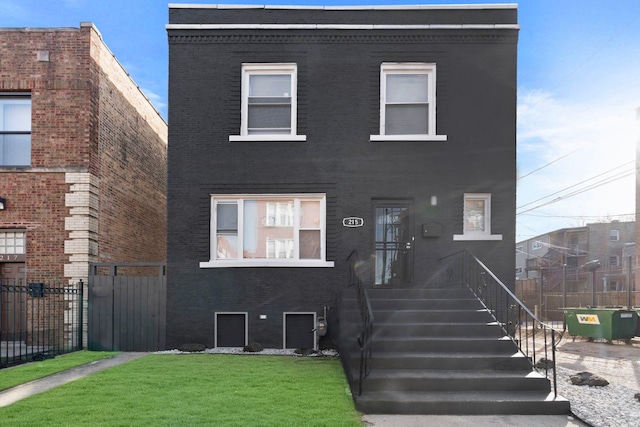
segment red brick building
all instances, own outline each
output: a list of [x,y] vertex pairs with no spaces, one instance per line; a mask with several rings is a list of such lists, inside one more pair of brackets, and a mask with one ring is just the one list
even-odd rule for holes
[[0,28],[0,278],[25,277],[27,281],[68,282],[86,281],[90,262],[165,261],[166,223],[166,155],[167,125],[105,44],[98,30],[90,23],[81,23],[80,28],[26,29]]

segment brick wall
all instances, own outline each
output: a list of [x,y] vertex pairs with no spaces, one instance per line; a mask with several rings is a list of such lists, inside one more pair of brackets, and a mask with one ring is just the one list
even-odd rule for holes
[[93,27],[92,57],[95,61],[93,73],[99,83],[97,87],[99,116],[99,128],[97,134],[98,157],[97,174],[99,181],[99,262],[160,262],[166,260],[166,154],[167,126],[101,40]]

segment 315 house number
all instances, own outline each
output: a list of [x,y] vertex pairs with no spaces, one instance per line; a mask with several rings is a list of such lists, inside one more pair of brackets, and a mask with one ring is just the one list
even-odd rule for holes
[[344,227],[351,227],[349,228],[361,227],[365,224],[363,218],[355,217],[346,217],[348,218],[343,218],[343,219],[342,223]]

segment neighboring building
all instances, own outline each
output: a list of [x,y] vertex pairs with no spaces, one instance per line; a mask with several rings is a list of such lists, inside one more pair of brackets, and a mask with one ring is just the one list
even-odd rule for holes
[[[636,226],[635,230],[636,242],[640,239],[640,137],[636,142],[636,213],[635,211],[636,219]],[[634,271],[640,271],[640,251],[636,251],[635,254]],[[638,131],[639,136],[640,134],[640,107],[636,109],[636,124]],[[635,274],[635,290],[640,292],[640,274]]]
[[32,282],[86,283],[91,262],[111,262],[164,261],[166,236],[166,153],[167,125],[106,46],[98,30],[90,23],[82,23],[79,28],[0,28],[0,196],[3,200],[0,215],[0,279],[19,278]]
[[520,242],[516,243],[516,279],[539,279],[542,270],[544,274],[544,290],[562,290],[563,266],[567,266],[567,291],[572,292],[591,290],[592,284],[589,274],[583,266],[591,261],[599,261],[600,266],[597,271],[596,291],[601,292],[627,290],[626,284],[628,279],[628,256],[635,257],[635,222],[612,221],[608,223],[594,223],[581,227],[560,229]]
[[500,277],[512,286],[515,233],[515,161],[517,10],[513,5],[359,7],[322,7],[170,5],[168,30],[169,42],[170,104],[168,214],[167,348],[195,341],[210,346],[241,346],[254,340],[268,347],[299,348],[314,336],[315,320],[327,310],[330,323],[324,346],[335,342],[338,295],[348,285],[350,257],[355,252],[363,259],[362,278],[372,288],[436,287],[441,258],[466,248],[478,256]]

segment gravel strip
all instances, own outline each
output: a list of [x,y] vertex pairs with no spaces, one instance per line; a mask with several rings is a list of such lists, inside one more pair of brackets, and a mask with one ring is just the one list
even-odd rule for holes
[[638,391],[629,387],[611,382],[608,386],[600,387],[578,386],[571,383],[569,376],[578,372],[561,367],[557,369],[558,394],[569,400],[571,405],[571,411],[580,419],[594,427],[637,427],[640,423],[640,402],[633,397]]
[[334,350],[322,350],[315,353],[303,356],[295,353],[294,349],[280,349],[266,348],[259,352],[246,352],[241,348],[223,348],[219,347],[217,348],[208,348],[201,352],[184,352],[176,349],[163,351],[154,352],[153,354],[228,354],[251,355],[280,355],[285,356],[308,357],[317,357],[321,356],[330,357],[334,357],[338,355],[338,352]]

